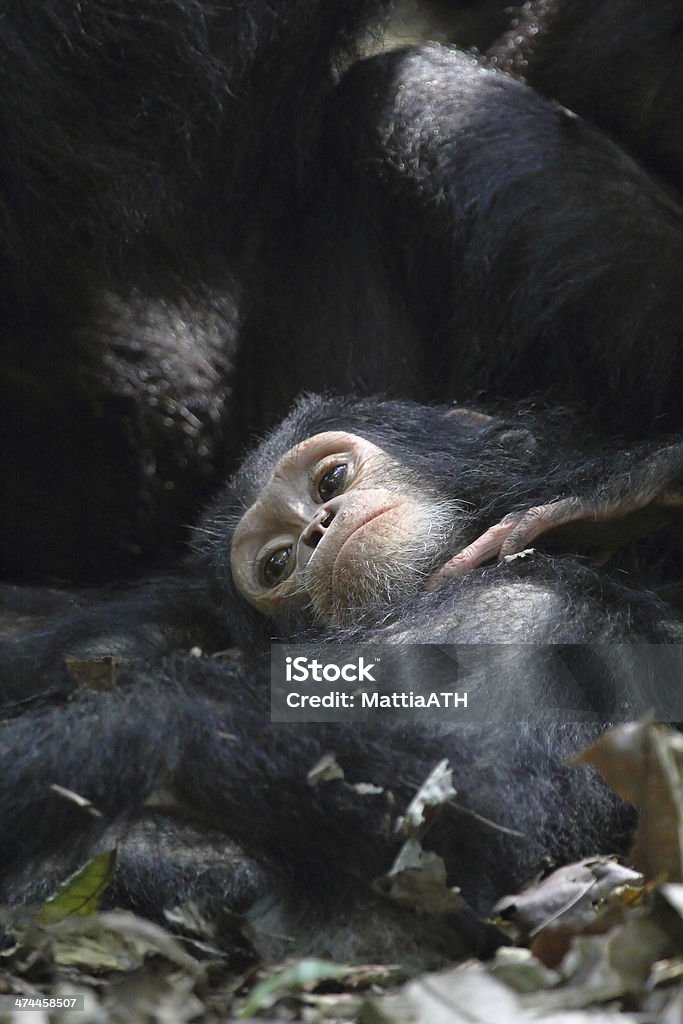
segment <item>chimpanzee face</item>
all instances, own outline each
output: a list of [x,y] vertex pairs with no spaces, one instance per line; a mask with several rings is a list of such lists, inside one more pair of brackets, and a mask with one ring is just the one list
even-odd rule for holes
[[318,619],[331,624],[353,623],[366,609],[390,602],[419,588],[439,560],[453,533],[457,503],[436,498],[427,488],[418,488],[414,476],[376,445],[360,436],[342,431],[330,431],[312,436],[285,452],[256,500],[242,517],[234,533],[231,552],[231,568],[236,587],[251,605],[270,617],[277,617],[286,605],[310,606]]

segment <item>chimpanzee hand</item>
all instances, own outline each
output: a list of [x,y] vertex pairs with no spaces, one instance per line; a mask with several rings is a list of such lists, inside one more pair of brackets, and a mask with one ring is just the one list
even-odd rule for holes
[[507,515],[433,573],[427,584],[428,590],[445,579],[462,575],[494,558],[502,559],[527,549],[539,536],[554,532],[553,544],[558,543],[566,550],[592,551],[598,562],[603,562],[627,542],[657,530],[679,516],[683,507],[683,441],[654,451],[620,454],[615,460],[620,468],[597,483],[589,494],[577,494]]

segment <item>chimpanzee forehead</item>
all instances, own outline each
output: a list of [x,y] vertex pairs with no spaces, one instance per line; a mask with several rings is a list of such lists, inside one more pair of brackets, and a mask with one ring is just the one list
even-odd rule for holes
[[327,430],[307,437],[287,450],[280,459],[274,468],[273,476],[284,474],[295,473],[306,467],[309,462],[318,460],[331,454],[343,451],[363,440],[359,435],[337,430]]
[[318,434],[332,432],[343,432],[358,436],[382,449],[402,464],[421,469],[426,460],[432,477],[443,464],[446,477],[453,472],[448,464],[455,454],[466,454],[469,444],[476,439],[476,448],[480,451],[480,438],[492,428],[490,418],[486,416],[486,424],[474,421],[463,411],[441,406],[427,407],[411,402],[365,398],[307,395],[300,399],[286,418],[246,459],[232,481],[232,492],[243,510],[255,502],[281,459],[292,449]]
[[365,438],[345,431],[324,431],[304,439],[287,450],[275,465],[253,502],[245,512],[242,521],[253,516],[254,512],[265,522],[283,517],[283,509],[292,511],[300,505],[304,495],[308,496],[311,488],[311,477],[316,466],[330,456],[339,457],[357,464],[379,456],[383,459],[385,454],[381,448]]
[[364,437],[380,446],[381,429],[376,422],[371,424],[358,414],[362,406],[362,401],[346,398],[329,399],[318,396],[306,396],[300,400],[279,427],[265,439],[257,447],[244,461],[232,480],[234,493],[241,495],[243,508],[252,505],[271,477],[278,463],[290,452],[310,442],[319,434],[346,433]]

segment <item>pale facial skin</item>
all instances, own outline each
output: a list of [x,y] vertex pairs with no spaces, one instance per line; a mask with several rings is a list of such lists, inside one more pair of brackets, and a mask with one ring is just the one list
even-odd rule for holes
[[364,610],[380,606],[421,588],[433,569],[442,562],[457,521],[458,503],[436,500],[406,481],[407,473],[379,447],[361,437],[341,431],[329,431],[309,438],[283,455],[257,501],[246,511],[234,533],[230,563],[235,585],[248,602],[268,617],[275,618],[288,605],[310,606],[316,619],[332,625],[353,623]]

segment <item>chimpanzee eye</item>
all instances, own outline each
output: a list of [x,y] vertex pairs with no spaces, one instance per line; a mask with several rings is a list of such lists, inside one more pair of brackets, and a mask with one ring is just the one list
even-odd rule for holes
[[347,464],[339,464],[326,472],[320,479],[317,486],[319,496],[322,501],[328,500],[335,496],[343,490],[346,483],[348,471]]
[[274,552],[267,558],[263,564],[261,572],[263,584],[270,588],[274,587],[285,579],[291,574],[292,568],[291,555],[293,546],[289,545]]

